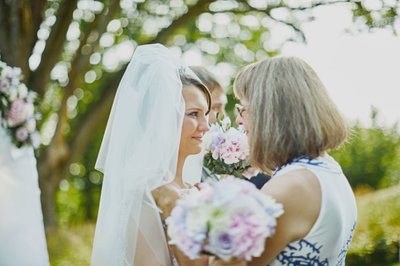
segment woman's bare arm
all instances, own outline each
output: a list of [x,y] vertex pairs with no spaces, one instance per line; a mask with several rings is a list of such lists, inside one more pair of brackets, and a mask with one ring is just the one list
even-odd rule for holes
[[266,240],[264,251],[261,256],[253,259],[248,265],[251,266],[265,266],[269,263],[290,243],[303,238],[311,229],[318,217],[321,204],[321,192],[319,182],[313,173],[306,169],[302,169],[289,172],[275,179],[273,178],[262,188],[262,192],[274,198],[284,206],[284,214],[278,218],[277,223],[276,231],[274,235]]

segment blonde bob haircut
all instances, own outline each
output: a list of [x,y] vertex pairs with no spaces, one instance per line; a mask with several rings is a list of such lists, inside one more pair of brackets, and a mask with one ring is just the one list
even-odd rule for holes
[[276,57],[278,58],[266,59],[249,65],[243,68],[236,77],[234,84],[234,94],[239,98],[249,103],[248,110],[250,133],[250,160],[253,165],[264,171],[269,172],[287,163],[294,158],[301,156],[317,157],[326,151],[337,148],[346,141],[348,131],[347,124],[328,94],[323,84],[313,69],[301,59],[293,57]]

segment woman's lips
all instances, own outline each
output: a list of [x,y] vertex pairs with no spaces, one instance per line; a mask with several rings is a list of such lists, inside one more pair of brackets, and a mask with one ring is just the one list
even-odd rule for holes
[[201,136],[196,136],[192,137],[192,138],[197,141],[202,142],[202,138],[204,137]]

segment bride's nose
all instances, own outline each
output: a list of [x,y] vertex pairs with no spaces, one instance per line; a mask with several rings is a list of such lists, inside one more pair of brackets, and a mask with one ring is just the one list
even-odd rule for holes
[[199,122],[199,124],[198,129],[203,132],[205,132],[209,131],[208,119],[205,115]]

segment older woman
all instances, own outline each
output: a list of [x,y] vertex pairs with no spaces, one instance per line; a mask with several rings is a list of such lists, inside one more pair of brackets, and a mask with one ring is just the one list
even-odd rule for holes
[[274,171],[272,178],[261,190],[265,193],[272,196],[284,205],[285,213],[279,218],[275,235],[267,240],[263,254],[247,265],[344,265],[344,261],[356,224],[357,213],[355,199],[351,188],[339,165],[327,152],[338,147],[346,141],[347,127],[345,122],[316,73],[307,63],[300,59],[291,57],[279,57],[281,58],[266,59],[243,68],[236,78],[234,86],[235,95],[240,99],[241,103],[238,107],[240,116],[237,120],[245,126],[249,137],[251,164],[265,171]]

